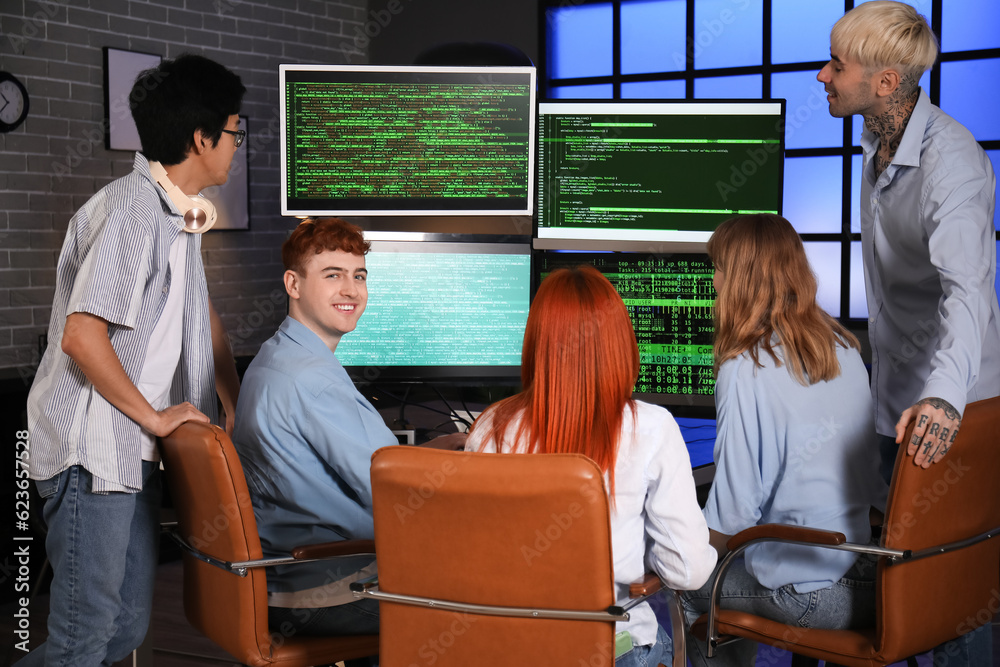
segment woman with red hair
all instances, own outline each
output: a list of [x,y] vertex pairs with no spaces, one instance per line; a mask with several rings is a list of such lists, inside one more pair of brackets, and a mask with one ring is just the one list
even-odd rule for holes
[[[750,527],[768,523],[797,525],[842,532],[850,542],[867,543],[871,538],[870,507],[884,507],[886,487],[878,472],[878,453],[868,375],[861,358],[857,339],[816,304],[817,284],[799,236],[787,220],[777,215],[760,214],[730,218],[715,230],[706,248],[715,266],[715,341],[717,432],[714,456],[717,471],[704,510],[713,541],[723,553],[729,536]],[[721,589],[721,607],[757,614],[799,627],[836,629],[866,627],[874,620],[874,558],[849,552],[778,543],[752,545],[729,569]],[[687,655],[695,667],[751,666],[757,653],[757,645],[749,640],[719,647],[711,660],[704,655],[705,643],[692,638]],[[683,595],[689,623],[708,609],[709,585]]]
[[[649,565],[672,588],[683,590],[701,587],[715,566],[716,554],[709,544],[707,526],[697,503],[688,453],[677,425],[668,411],[630,398],[639,372],[639,352],[627,309],[611,283],[592,266],[554,270],[540,285],[529,312],[522,351],[522,392],[489,407],[472,427],[465,449],[488,452],[579,453],[593,459],[605,472],[611,505],[612,548],[618,601],[628,599],[628,583],[640,579]],[[629,633],[633,648],[616,658],[616,666],[670,664],[671,642],[647,603],[630,611],[631,619],[616,630]]]

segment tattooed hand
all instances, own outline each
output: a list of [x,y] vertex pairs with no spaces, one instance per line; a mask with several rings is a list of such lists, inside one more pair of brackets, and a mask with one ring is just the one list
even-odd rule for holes
[[926,468],[942,459],[950,449],[959,430],[961,418],[957,410],[946,401],[939,398],[930,397],[923,399],[903,412],[895,428],[897,444],[902,444],[902,439],[906,428],[911,421],[916,421],[910,440],[907,444],[907,454],[914,457],[914,464]]

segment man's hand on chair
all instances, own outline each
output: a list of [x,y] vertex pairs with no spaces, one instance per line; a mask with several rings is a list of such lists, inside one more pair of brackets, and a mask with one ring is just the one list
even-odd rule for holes
[[907,427],[911,421],[916,421],[910,440],[907,444],[907,454],[914,457],[914,464],[926,468],[942,459],[947,453],[953,444],[961,423],[961,417],[956,409],[943,399],[932,397],[922,399],[903,412],[895,428],[897,444],[901,444]]

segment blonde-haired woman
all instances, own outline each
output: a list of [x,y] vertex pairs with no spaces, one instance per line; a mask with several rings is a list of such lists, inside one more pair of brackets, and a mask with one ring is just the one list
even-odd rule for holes
[[[870,507],[884,505],[885,486],[878,472],[878,454],[867,372],[859,354],[857,339],[816,304],[816,284],[800,239],[788,221],[777,215],[750,215],[730,219],[719,226],[707,245],[715,267],[716,305],[715,361],[717,369],[716,399],[717,411],[716,474],[704,512],[715,544],[724,553],[727,537],[751,526],[767,523],[800,525],[843,532],[852,543],[870,541]],[[845,552],[773,543],[752,546],[729,570],[722,589],[722,607],[748,611],[802,627],[847,628],[870,624],[874,615],[874,560]],[[694,666],[752,665],[756,644],[744,641],[721,648],[711,661],[706,661],[703,642],[691,640],[689,656]],[[684,595],[689,622],[707,609],[708,586]]]

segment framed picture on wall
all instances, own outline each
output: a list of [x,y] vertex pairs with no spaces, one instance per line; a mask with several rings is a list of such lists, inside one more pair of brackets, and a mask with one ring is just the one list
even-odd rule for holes
[[[249,230],[249,208],[248,161],[249,141],[244,141],[234,154],[227,182],[221,186],[212,186],[202,191],[203,195],[212,201],[218,213],[218,220],[212,230]],[[239,128],[249,133],[247,117],[240,116]]]
[[104,64],[105,116],[105,145],[108,150],[141,151],[141,144],[129,106],[129,95],[139,73],[145,70],[158,66],[163,58],[159,55],[118,49],[105,46],[103,50]]

